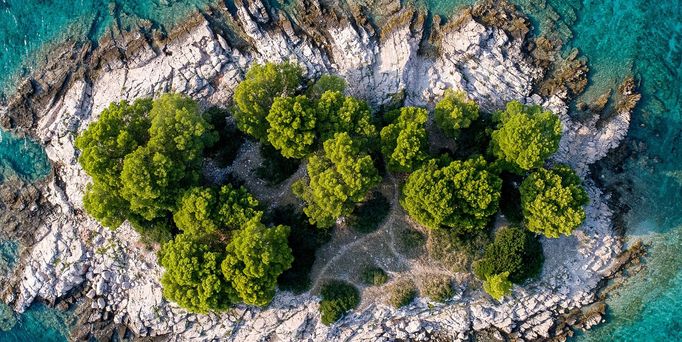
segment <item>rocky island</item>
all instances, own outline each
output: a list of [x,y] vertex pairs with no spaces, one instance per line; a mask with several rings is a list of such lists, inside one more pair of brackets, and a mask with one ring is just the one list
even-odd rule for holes
[[[3,234],[22,243],[18,266],[2,282],[2,300],[19,313],[38,300],[60,308],[76,310],[79,319],[72,333],[72,339],[125,337],[167,340],[293,341],[298,340],[466,340],[472,336],[539,340],[571,334],[571,326],[587,327],[600,322],[603,311],[597,291],[622,266],[624,253],[608,193],[598,187],[590,166],[616,148],[627,134],[631,113],[639,98],[632,79],[622,84],[617,94],[606,94],[596,103],[568,106],[587,85],[587,65],[576,53],[561,56],[560,43],[531,33],[530,20],[505,1],[484,1],[448,19],[434,16],[419,8],[391,0],[379,1],[371,6],[301,0],[282,9],[260,0],[237,0],[233,5],[212,7],[165,34],[144,23],[130,33],[114,28],[96,45],[75,43],[58,46],[47,63],[25,81],[0,109],[0,122],[4,128],[29,136],[44,146],[53,168],[48,178],[28,185],[16,180],[2,184],[0,219]],[[465,94],[487,114],[497,113],[513,100],[527,106],[537,105],[557,115],[562,133],[547,165],[564,164],[573,169],[585,191],[584,220],[568,237],[540,238],[545,261],[538,275],[512,288],[510,293],[495,300],[481,289],[480,281],[471,274],[471,263],[455,269],[435,256],[432,247],[435,235],[401,202],[411,170],[390,171],[374,188],[388,201],[386,217],[370,233],[354,229],[351,218],[335,218],[328,242],[319,246],[310,269],[310,287],[300,293],[280,289],[269,304],[262,307],[239,304],[220,312],[194,313],[167,299],[160,283],[165,270],[157,262],[159,244],[141,242],[140,234],[127,221],[114,231],[104,227],[84,209],[84,194],[92,180],[82,167],[76,141],[111,103],[158,97],[170,91],[196,100],[201,108],[232,108],[235,91],[253,66],[270,62],[298,64],[305,80],[315,81],[324,75],[336,75],[345,81],[344,95],[365,101],[375,116],[396,108],[421,107],[430,111],[423,121],[434,156],[451,146],[432,112],[451,89]],[[246,139],[228,166],[207,158],[202,165],[202,175],[215,185],[237,178],[256,199],[270,206],[291,203],[302,207],[302,202],[290,193],[293,184],[311,171],[303,162],[284,180],[272,185],[254,172],[266,158],[258,140]],[[327,325],[320,314],[320,296],[326,280],[340,279],[362,288],[358,307]],[[446,299],[437,302],[427,297],[426,284],[435,277],[448,277],[452,286]],[[402,305],[391,306],[391,287],[409,280],[420,294]],[[370,266],[382,272],[386,285],[362,284],[357,275]],[[513,219],[495,211],[490,225],[505,226]]]

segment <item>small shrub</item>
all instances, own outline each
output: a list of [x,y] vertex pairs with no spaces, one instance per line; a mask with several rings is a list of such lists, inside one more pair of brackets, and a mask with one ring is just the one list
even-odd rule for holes
[[376,267],[371,267],[366,269],[362,273],[362,280],[364,284],[369,285],[377,286],[385,284],[389,278],[385,271],[383,269]]
[[321,320],[324,325],[329,325],[342,318],[345,313],[355,308],[360,302],[360,292],[352,285],[343,281],[332,280],[328,282],[322,287],[321,292],[322,301],[320,303]]
[[389,293],[389,298],[388,300],[389,304],[396,308],[400,308],[409,304],[415,299],[417,295],[417,291],[415,286],[412,281],[401,281],[392,286]]
[[499,301],[505,296],[511,293],[512,286],[512,282],[508,280],[509,272],[505,272],[497,274],[486,276],[486,280],[483,284],[484,291],[490,295],[495,299]]
[[283,157],[276,149],[269,145],[265,144],[261,144],[260,149],[261,156],[263,159],[262,163],[256,170],[257,177],[265,181],[270,185],[275,185],[280,183],[292,176],[298,169],[301,161],[297,159],[291,159]]
[[534,234],[520,227],[508,227],[498,230],[495,236],[495,241],[487,246],[483,258],[474,264],[474,272],[481,280],[485,280],[488,276],[501,273],[506,272],[509,280],[518,284],[538,274],[541,270],[544,258],[542,246]]
[[357,206],[353,213],[349,218],[349,225],[361,233],[369,233],[375,231],[381,224],[388,214],[391,208],[390,203],[386,197],[380,191],[374,191],[368,201]]
[[429,277],[424,279],[423,284],[423,294],[427,297],[436,302],[444,302],[451,298],[454,294],[452,286],[451,278],[447,277],[442,277],[437,276],[433,277]]

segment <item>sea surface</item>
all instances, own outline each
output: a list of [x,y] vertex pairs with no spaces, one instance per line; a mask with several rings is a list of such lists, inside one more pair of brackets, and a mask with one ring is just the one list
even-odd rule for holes
[[[646,262],[646,270],[630,278],[623,288],[609,299],[608,322],[576,337],[577,341],[682,341],[682,213],[682,84],[682,0],[512,0],[534,21],[536,34],[546,34],[564,40],[566,53],[576,47],[589,61],[590,85],[580,100],[589,101],[609,90],[614,90],[623,79],[632,75],[637,79],[643,98],[635,112],[627,141],[632,155],[623,163],[623,173],[596,175],[606,184],[632,189],[623,202],[627,204],[626,222],[628,244],[640,239],[651,246]],[[40,62],[46,48],[65,39],[97,39],[106,33],[106,28],[115,24],[125,27],[139,18],[149,20],[159,27],[168,27],[211,0],[174,1],[39,0],[0,0],[0,92],[10,93],[18,79],[26,74]],[[0,171],[4,178],[17,176],[30,181],[44,176],[50,171],[44,154],[35,144],[0,132]],[[37,305],[16,319],[17,323],[7,332],[0,331],[0,341],[31,340],[64,340],[68,319],[56,311]],[[422,0],[427,7],[437,14],[446,15],[475,1],[471,0]],[[14,248],[11,243],[0,241],[0,251]],[[11,258],[12,252],[0,252],[0,258]]]

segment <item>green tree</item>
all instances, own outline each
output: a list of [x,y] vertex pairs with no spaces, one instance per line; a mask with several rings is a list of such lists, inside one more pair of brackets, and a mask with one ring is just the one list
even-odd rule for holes
[[316,128],[317,118],[313,104],[308,100],[306,96],[301,95],[296,97],[279,97],[275,99],[266,118],[269,125],[268,131],[268,140],[273,147],[279,150],[283,157],[301,159],[310,153],[316,141]]
[[321,141],[325,141],[334,137],[335,133],[341,133],[346,132],[350,135],[365,147],[377,136],[376,128],[372,122],[372,115],[369,107],[365,102],[349,96],[345,96],[339,91],[326,91],[321,96],[317,104],[318,126],[318,130]]
[[330,325],[344,316],[348,311],[353,309],[359,305],[360,301],[360,292],[352,285],[343,281],[328,281],[321,289],[321,300],[319,309],[321,313],[321,322],[326,325]]
[[240,300],[236,292],[229,282],[225,280],[221,272],[220,263],[224,256],[224,252],[212,249],[207,243],[199,241],[187,234],[180,234],[173,240],[164,244],[159,252],[158,262],[165,269],[161,279],[164,297],[193,312],[202,313],[226,310],[232,304]]
[[230,185],[224,185],[220,189],[203,187],[189,188],[180,198],[177,209],[174,214],[174,221],[177,227],[184,232],[193,236],[211,235],[217,233],[240,229],[250,220],[254,218],[260,219],[262,212],[258,210],[259,202],[251,196],[244,187],[235,188]]
[[510,294],[512,289],[512,282],[508,280],[509,272],[503,272],[503,273],[492,275],[487,276],[486,280],[484,281],[483,286],[484,291],[490,295],[495,299],[499,301],[504,297]]
[[395,121],[382,129],[380,133],[381,139],[381,149],[387,160],[389,169],[396,172],[410,172],[418,168],[424,162],[428,159],[428,136],[425,126],[428,117],[428,113],[425,109],[413,107],[404,107],[400,109],[400,114]]
[[223,275],[232,285],[244,303],[252,305],[263,306],[268,304],[275,295],[276,285],[278,276],[291,267],[293,260],[292,252],[288,245],[287,239],[290,231],[289,227],[280,225],[272,228],[268,228],[257,220],[252,220],[247,223],[245,228],[236,232],[226,249],[226,256],[222,264]]
[[545,159],[557,151],[562,130],[559,118],[550,111],[545,111],[539,106],[526,106],[516,101],[512,101],[507,104],[505,111],[497,114],[499,122],[498,127],[492,134],[492,151],[495,156],[507,163],[514,171],[528,171],[540,167],[544,164]]
[[319,99],[324,93],[328,91],[344,93],[347,85],[344,79],[338,76],[334,75],[325,74],[320,77],[307,91],[308,97],[312,99]]
[[128,208],[127,201],[121,197],[119,190],[122,186],[120,178],[124,158],[139,147],[145,145],[149,139],[148,130],[151,124],[147,116],[152,106],[152,100],[136,100],[132,105],[125,101],[113,103],[101,113],[98,120],[92,123],[76,138],[75,145],[81,152],[79,159],[80,164],[93,181],[86,190],[84,198],[84,205],[89,214],[106,226],[113,229],[118,227],[126,219]]
[[448,89],[445,93],[443,99],[437,103],[434,111],[436,124],[445,134],[453,138],[457,137],[461,129],[467,128],[479,117],[479,107],[475,101],[468,99],[465,93],[460,91],[458,92]]
[[121,194],[130,204],[130,210],[148,221],[167,215],[176,206],[176,200],[183,190],[199,183],[202,150],[216,141],[217,135],[199,113],[198,105],[191,99],[175,94],[167,94],[154,101],[150,116],[152,121],[149,131],[149,141],[147,145],[139,148],[124,158],[121,176],[122,187]]
[[334,138],[324,142],[324,154],[310,156],[307,167],[309,182],[302,180],[297,181],[292,187],[295,194],[306,202],[304,211],[312,223],[321,228],[326,228],[332,226],[338,217],[349,215],[353,210],[355,204],[364,200],[368,191],[379,183],[381,179],[370,156],[362,152],[358,146],[347,133],[337,133]]
[[267,63],[263,65],[255,64],[248,70],[244,79],[235,89],[233,99],[235,106],[235,111],[234,115],[239,128],[246,133],[258,139],[262,142],[267,141],[268,124],[266,118],[275,98],[282,96],[292,96],[302,82],[302,69],[294,63],[286,62],[281,64]]
[[559,165],[550,170],[542,168],[530,174],[522,183],[520,189],[522,206],[525,224],[530,231],[542,234],[550,238],[558,238],[561,234],[568,235],[583,222],[586,216],[583,206],[588,203],[589,198],[581,183],[580,179],[571,168],[565,165]]
[[475,263],[473,268],[475,273],[480,279],[485,280],[488,276],[505,272],[509,273],[508,277],[510,281],[517,284],[521,283],[527,279],[536,275],[540,272],[544,258],[542,246],[534,234],[522,228],[513,226],[500,229],[495,233],[495,241],[486,246],[483,258]]
[[495,214],[498,208],[502,180],[495,174],[489,171],[485,160],[481,156],[464,161],[453,161],[447,166],[439,168],[435,160],[431,160],[427,164],[410,175],[402,191],[401,204],[412,218],[426,226],[436,230],[442,226],[469,231],[481,229],[487,224],[491,215]]

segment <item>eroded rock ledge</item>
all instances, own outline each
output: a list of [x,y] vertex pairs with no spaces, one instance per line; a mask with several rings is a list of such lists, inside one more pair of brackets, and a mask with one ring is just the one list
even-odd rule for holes
[[[591,182],[588,166],[603,157],[626,136],[632,107],[624,104],[608,116],[593,115],[587,120],[577,121],[569,114],[567,103],[574,87],[551,83],[550,64],[562,61],[538,58],[540,44],[528,37],[528,22],[509,5],[485,3],[441,24],[439,17],[429,23],[426,14],[392,0],[382,1],[383,19],[375,21],[369,9],[349,4],[330,6],[316,0],[303,0],[287,10],[276,10],[260,0],[236,0],[233,8],[216,8],[196,16],[163,38],[144,26],[137,32],[124,33],[114,30],[95,48],[88,44],[74,44],[55,50],[54,63],[39,70],[0,111],[2,126],[29,134],[43,144],[54,167],[53,174],[38,186],[34,200],[40,207],[17,205],[15,216],[23,218],[35,230],[22,240],[27,246],[13,278],[6,279],[2,298],[21,313],[37,298],[54,303],[78,297],[83,314],[79,334],[107,335],[117,326],[125,327],[138,336],[163,336],[170,340],[301,340],[392,340],[398,338],[425,340],[434,338],[465,339],[476,331],[496,330],[529,340],[553,335],[556,317],[595,301],[594,289],[615,264],[622,247],[611,223],[613,214],[606,195]],[[73,139],[112,101],[152,96],[169,91],[181,92],[199,100],[202,105],[228,106],[233,90],[252,62],[294,60],[305,66],[309,77],[331,72],[347,78],[350,94],[367,100],[375,109],[399,99],[410,105],[431,106],[447,87],[464,90],[488,111],[499,109],[509,100],[540,104],[558,113],[565,127],[560,149],[552,160],[572,164],[585,180],[590,198],[586,222],[570,237],[543,241],[546,260],[541,278],[523,287],[515,287],[513,295],[496,305],[478,293],[463,294],[436,308],[419,301],[398,311],[380,304],[370,304],[329,327],[320,323],[316,296],[309,294],[297,296],[280,292],[268,308],[239,307],[220,315],[192,315],[162,299],[156,255],[137,243],[137,234],[126,224],[114,233],[102,227],[82,212],[82,194],[89,180],[77,162]],[[623,87],[621,94],[627,101],[638,101],[631,87]],[[572,79],[559,81],[581,83],[585,70],[578,68]]]

